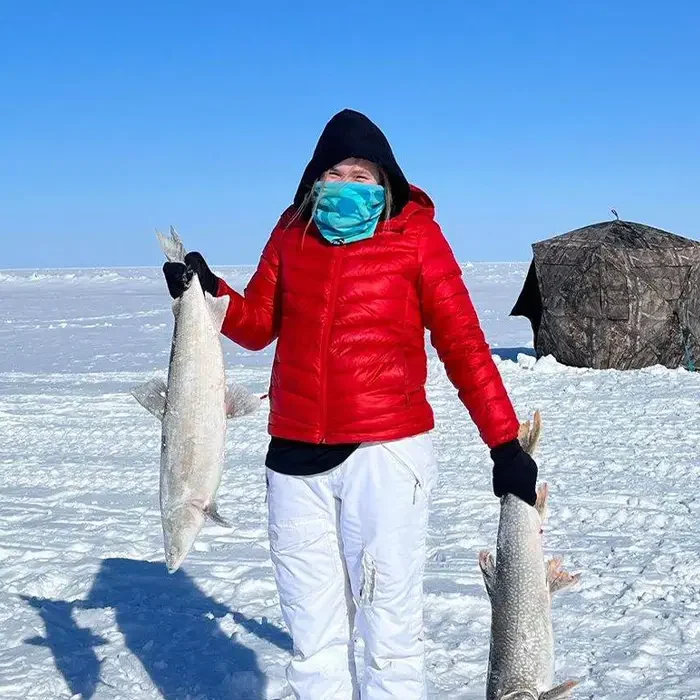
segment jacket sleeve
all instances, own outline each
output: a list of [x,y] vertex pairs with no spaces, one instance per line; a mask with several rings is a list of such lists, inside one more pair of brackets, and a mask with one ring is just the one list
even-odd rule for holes
[[231,298],[222,327],[221,332],[236,343],[249,350],[261,350],[275,340],[279,331],[280,307],[279,269],[280,265],[278,244],[282,229],[281,221],[274,230],[263,251],[256,270],[245,289],[243,295],[230,288],[223,279],[219,281],[217,296],[227,295]]
[[447,241],[437,223],[431,221],[424,226],[419,245],[419,293],[424,324],[431,333],[431,341],[445,367],[449,379],[458,390],[459,397],[467,409],[483,440],[489,447],[493,448],[517,438],[519,427],[518,419],[491,354],[469,294],[462,277],[462,272]]

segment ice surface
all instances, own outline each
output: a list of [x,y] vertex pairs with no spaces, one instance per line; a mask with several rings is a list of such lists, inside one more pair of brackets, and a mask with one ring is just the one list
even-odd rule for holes
[[[208,523],[181,571],[170,577],[163,566],[158,500],[158,423],[129,396],[130,387],[166,371],[173,314],[159,270],[0,270],[0,698],[38,700],[70,698],[124,699],[257,700],[286,697],[284,670],[292,646],[280,616],[268,553],[264,496],[265,410],[230,424],[226,469],[219,493],[219,511],[236,524],[231,531]],[[700,505],[697,495],[700,467],[699,374],[655,368],[629,373],[567,369],[549,358],[534,362],[528,322],[507,317],[527,271],[527,264],[466,264],[465,276],[508,389],[523,419],[539,407],[544,418],[539,467],[551,486],[551,513],[545,536],[546,551],[563,556],[567,570],[584,573],[581,586],[554,599],[557,679],[582,678],[574,697],[619,700],[700,698]],[[435,439],[441,471],[431,514],[428,563],[425,575],[428,673],[432,698],[484,698],[490,611],[477,564],[477,552],[495,542],[498,504],[491,492],[488,455],[432,351],[428,392],[438,418]],[[261,393],[267,390],[272,352],[251,353],[224,341],[230,377]],[[218,269],[234,287],[243,288],[251,268]]]

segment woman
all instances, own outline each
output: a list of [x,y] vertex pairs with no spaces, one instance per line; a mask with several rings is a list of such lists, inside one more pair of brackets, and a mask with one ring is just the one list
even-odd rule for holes
[[[294,657],[286,674],[296,697],[307,700],[384,699],[418,700],[425,697],[422,587],[429,494],[436,477],[430,431],[435,423],[425,392],[427,366],[423,335],[425,328],[492,456],[495,496],[511,493],[534,505],[537,467],[517,442],[518,421],[487,345],[456,260],[435,219],[430,197],[407,182],[383,133],[364,115],[345,109],[328,122],[300,182],[293,204],[281,217],[242,296],[213,274],[200,254],[191,252],[186,261],[209,293],[231,297],[222,333],[249,350],[258,350],[277,340],[271,379],[269,432],[272,436],[266,460],[271,554],[283,615],[294,641]],[[174,298],[184,291],[185,266],[166,263],[164,273]],[[355,623],[365,645],[365,677],[356,680],[352,638]]]

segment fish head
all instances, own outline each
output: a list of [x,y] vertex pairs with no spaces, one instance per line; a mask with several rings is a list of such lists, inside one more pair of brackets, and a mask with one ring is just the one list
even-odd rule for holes
[[169,573],[174,573],[180,566],[193,546],[194,542],[204,523],[204,515],[201,509],[191,504],[187,504],[175,509],[169,513],[164,529],[165,561]]

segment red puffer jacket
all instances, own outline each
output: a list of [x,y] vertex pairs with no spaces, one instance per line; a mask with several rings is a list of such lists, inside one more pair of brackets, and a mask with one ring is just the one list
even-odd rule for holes
[[398,439],[431,430],[435,421],[424,390],[427,371],[424,328],[431,330],[431,340],[485,442],[492,448],[517,437],[518,421],[488,347],[457,262],[434,217],[434,206],[427,195],[412,187],[411,200],[399,215],[379,225],[373,238],[343,246],[331,246],[320,237],[313,223],[305,234],[306,221],[292,221],[292,209],[284,213],[264,250],[258,268],[241,296],[222,281],[217,294],[232,297],[222,332],[236,343],[250,350],[260,350],[278,338],[270,386],[270,435],[313,443],[352,443]]

